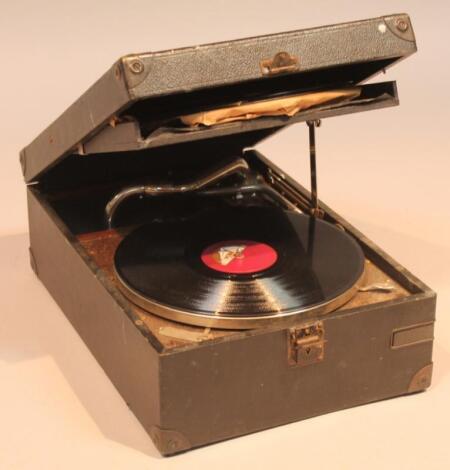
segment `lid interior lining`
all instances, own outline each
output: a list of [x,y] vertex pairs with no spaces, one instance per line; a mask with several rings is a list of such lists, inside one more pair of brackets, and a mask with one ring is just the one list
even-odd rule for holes
[[355,63],[297,73],[290,73],[263,79],[241,82],[237,84],[193,90],[174,94],[148,98],[137,102],[125,110],[123,114],[132,118],[141,123],[141,131],[144,138],[154,130],[167,122],[173,121],[179,116],[194,113],[200,110],[209,110],[234,104],[238,102],[255,101],[292,94],[351,86],[358,84],[391,65],[401,58],[396,57],[392,58],[376,60],[362,63]]

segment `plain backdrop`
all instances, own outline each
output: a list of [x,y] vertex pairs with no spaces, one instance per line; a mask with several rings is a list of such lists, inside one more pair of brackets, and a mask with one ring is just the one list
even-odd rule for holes
[[[450,4],[447,0],[358,2],[352,1],[221,1],[79,0],[75,2],[40,0],[0,1],[0,152],[0,469],[58,469],[261,468],[288,467],[348,469],[450,469],[448,429],[450,422],[450,319],[450,225],[449,84]],[[161,459],[150,440],[45,289],[28,269],[26,200],[18,159],[19,150],[27,144],[97,79],[121,54],[160,50],[359,19],[404,11],[411,15],[420,52],[389,70],[388,75],[377,79],[398,80],[401,107],[325,120],[317,135],[319,196],[337,211],[438,292],[434,382],[429,392],[339,412],[217,444],[168,459]],[[301,182],[308,182],[307,129],[299,124],[262,143],[261,151]]]

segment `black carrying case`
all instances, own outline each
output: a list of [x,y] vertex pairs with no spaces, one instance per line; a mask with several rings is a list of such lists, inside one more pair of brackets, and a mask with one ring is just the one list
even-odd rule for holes
[[[219,160],[242,155],[274,189],[300,208],[308,211],[309,193],[251,147],[264,138],[295,122],[310,121],[399,104],[395,82],[364,84],[367,79],[417,51],[409,16],[402,14],[349,23],[162,52],[126,56],[117,63],[21,153],[21,162],[27,186],[32,266],[161,451],[165,455],[293,421],[381,399],[424,390],[431,382],[435,293],[321,202],[324,219],[343,228],[362,245],[373,281],[389,279],[398,289],[394,294],[377,293],[361,295],[333,313],[247,331],[208,331],[160,319],[133,306],[118,290],[108,264],[118,233],[107,228],[102,212],[109,197],[126,184],[136,181],[193,176]],[[261,118],[187,130],[173,125],[176,116],[267,97],[361,85],[361,97],[349,102],[313,108],[290,117],[282,116]]]

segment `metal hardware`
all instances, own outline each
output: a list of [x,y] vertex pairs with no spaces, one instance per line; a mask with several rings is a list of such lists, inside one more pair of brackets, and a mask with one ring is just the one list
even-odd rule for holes
[[388,282],[387,282],[385,283],[375,283],[360,287],[358,292],[379,292],[388,293],[392,292],[397,288],[392,284]]
[[392,335],[391,344],[392,349],[397,349],[412,346],[423,343],[433,341],[434,337],[434,324],[435,323],[431,322],[426,323],[418,324],[399,329],[393,331]]
[[248,173],[243,183],[238,186],[223,187],[207,189],[198,193],[201,196],[230,196],[235,195],[241,198],[245,194],[262,194],[286,209],[296,212],[302,212],[299,208],[282,194],[264,182],[264,180],[260,175],[253,173]]
[[142,61],[136,59],[136,60],[131,61],[128,65],[131,72],[135,74],[141,74],[144,70],[144,65],[142,62]]
[[119,64],[121,73],[120,77],[115,77],[121,79],[123,73],[123,78],[127,85],[129,89],[133,89],[138,86],[146,80],[151,69],[149,65],[144,62],[139,55],[130,55],[122,58]]
[[310,200],[303,194],[293,189],[282,176],[277,174],[270,170],[267,172],[267,177],[271,185],[275,188],[277,192],[283,194],[284,198],[289,200],[290,202],[294,200],[298,211],[305,213],[310,210]]
[[415,42],[414,32],[408,17],[407,15],[397,16],[399,15],[396,15],[383,18],[386,25],[392,34],[406,41]]
[[408,388],[408,392],[411,393],[422,391],[429,387],[431,384],[433,365],[432,363],[419,370],[413,377]]
[[[111,227],[115,212],[119,206],[127,199],[134,196],[152,196],[176,194],[194,192],[200,196],[204,197],[213,196],[234,196],[241,199],[245,193],[252,195],[260,194],[288,210],[302,213],[301,209],[287,198],[282,192],[276,191],[273,187],[266,183],[262,176],[250,170],[247,162],[243,159],[237,159],[231,163],[197,180],[181,185],[148,186],[144,185],[133,186],[125,188],[115,194],[107,204],[105,208],[106,219],[109,227]],[[240,174],[245,180],[236,185],[215,187],[208,189],[202,189],[220,181],[226,177],[235,174]]]
[[192,446],[186,436],[179,432],[178,431],[162,429],[157,426],[152,426],[150,430],[150,435],[155,445],[158,449],[163,455],[168,455],[176,453],[190,449]]
[[396,22],[396,26],[399,31],[401,32],[405,32],[409,29],[409,25],[407,21],[403,19],[398,19]]
[[318,199],[317,180],[316,157],[315,130],[316,127],[320,127],[322,121],[318,120],[313,121],[306,121],[309,129],[309,139],[310,161],[311,194],[311,214],[316,217],[323,218],[324,214],[323,210],[319,208]]
[[306,366],[314,363],[321,362],[324,358],[324,327],[323,322],[315,322],[317,323],[290,328],[288,331],[288,364],[293,365]]
[[282,73],[290,72],[298,70],[299,66],[299,60],[297,56],[292,56],[287,52],[278,52],[273,58],[260,61],[260,67],[263,75],[274,75]]
[[108,226],[111,226],[114,215],[118,207],[122,202],[130,197],[138,195],[141,196],[143,195],[152,196],[174,194],[179,194],[197,191],[207,186],[217,182],[228,176],[235,174],[247,174],[249,170],[248,162],[241,158],[232,162],[227,165],[216,170],[199,179],[180,185],[165,185],[157,186],[143,185],[127,187],[116,194],[107,204],[105,209]]

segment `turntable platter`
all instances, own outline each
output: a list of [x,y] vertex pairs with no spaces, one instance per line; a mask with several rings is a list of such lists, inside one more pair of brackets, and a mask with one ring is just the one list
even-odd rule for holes
[[364,273],[364,255],[359,245],[351,236],[327,222],[316,218],[271,207],[246,207],[207,212],[187,220],[151,223],[138,228],[122,240],[115,254],[115,271],[121,290],[130,300],[151,313],[176,321],[200,326],[237,329],[253,328],[309,313],[319,314],[334,310],[351,298],[358,288]]

